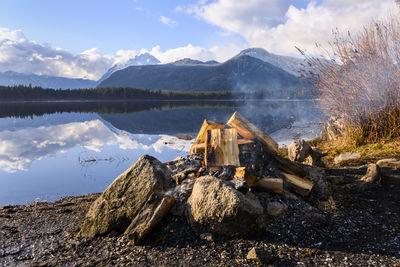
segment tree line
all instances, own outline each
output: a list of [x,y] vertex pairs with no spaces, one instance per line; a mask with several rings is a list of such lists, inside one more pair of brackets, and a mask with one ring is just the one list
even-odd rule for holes
[[209,91],[205,92],[197,91],[177,91],[155,90],[142,89],[126,87],[109,87],[90,89],[68,89],[64,90],[58,89],[47,89],[40,87],[36,87],[20,85],[16,86],[0,86],[0,101],[89,101],[120,101],[149,100],[232,100],[268,99],[279,98],[278,95],[282,98],[296,99],[297,98],[308,98],[306,93],[304,96],[298,93],[288,94],[282,94],[275,95],[265,91]]
[[177,92],[173,91],[151,90],[121,87],[116,88],[112,87],[89,89],[68,89],[64,90],[58,89],[46,89],[39,87],[37,87],[19,85],[17,86],[0,86],[0,101],[4,101],[8,100],[13,101],[34,101],[81,100],[91,100],[95,101],[100,100],[102,101],[107,100],[171,100],[198,99],[227,99],[244,97],[244,94],[239,92],[228,92],[224,91],[218,92]]

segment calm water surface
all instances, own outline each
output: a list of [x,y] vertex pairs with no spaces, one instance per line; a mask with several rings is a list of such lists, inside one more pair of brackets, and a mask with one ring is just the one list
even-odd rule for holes
[[12,204],[26,204],[35,201],[54,201],[62,197],[103,191],[115,178],[129,167],[142,155],[149,154],[164,162],[171,160],[178,156],[186,156],[192,142],[179,139],[182,134],[196,134],[204,118],[226,122],[234,111],[238,111],[280,142],[287,141],[299,135],[315,134],[310,125],[304,126],[307,122],[320,121],[320,114],[311,101],[275,101],[241,102],[231,101],[191,102],[167,102],[67,103],[48,103],[0,104],[0,206]]

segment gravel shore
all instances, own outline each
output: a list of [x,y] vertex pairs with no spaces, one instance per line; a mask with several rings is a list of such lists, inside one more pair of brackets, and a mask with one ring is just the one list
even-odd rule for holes
[[[356,182],[366,171],[365,167],[346,168],[325,170],[331,182],[332,201],[317,201],[311,197],[306,199],[293,195],[278,195],[263,193],[257,193],[265,210],[271,198],[288,206],[285,216],[266,217],[267,231],[265,235],[249,239],[231,239],[214,237],[210,239],[202,238],[190,228],[184,217],[167,215],[162,222],[150,235],[142,246],[133,246],[119,233],[112,233],[108,236],[89,239],[75,237],[91,204],[100,194],[94,194],[78,197],[68,197],[54,203],[36,203],[25,206],[8,206],[0,207],[0,266],[251,266],[264,265],[287,266],[299,265],[306,266],[316,265],[339,266],[400,266],[400,171],[389,171],[390,180],[388,184],[373,186],[367,189],[360,190]],[[263,250],[268,257],[259,262],[246,259],[248,252],[254,247]]]

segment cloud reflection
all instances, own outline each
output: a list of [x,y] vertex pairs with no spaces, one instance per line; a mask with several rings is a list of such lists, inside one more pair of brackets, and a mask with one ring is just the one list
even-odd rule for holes
[[148,135],[132,134],[112,128],[109,128],[99,120],[91,120],[93,121],[80,122],[44,127],[32,128],[28,128],[16,131],[4,131],[0,132],[0,169],[10,173],[16,172],[18,170],[28,170],[34,160],[40,160],[45,157],[53,156],[70,150],[78,145],[89,150],[100,152],[105,145],[118,145],[120,149],[140,149],[147,150],[152,149],[161,154],[164,148],[169,148],[184,151],[189,151],[191,141],[184,141],[172,136],[160,135]]

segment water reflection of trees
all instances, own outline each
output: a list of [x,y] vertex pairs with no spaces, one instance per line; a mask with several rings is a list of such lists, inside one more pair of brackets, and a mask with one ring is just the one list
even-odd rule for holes
[[17,117],[21,118],[25,117],[40,116],[46,114],[69,112],[88,113],[111,114],[124,114],[152,110],[164,110],[184,108],[216,108],[239,107],[245,104],[241,101],[149,101],[143,100],[141,101],[109,101],[105,102],[87,101],[65,102],[24,102],[0,103],[0,117]]

